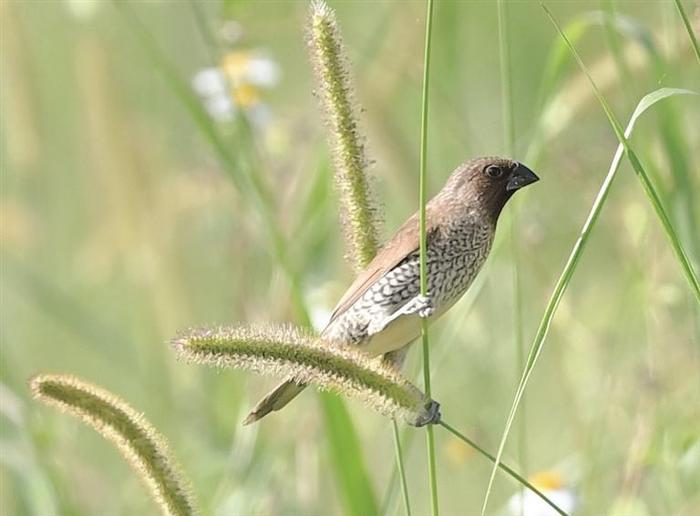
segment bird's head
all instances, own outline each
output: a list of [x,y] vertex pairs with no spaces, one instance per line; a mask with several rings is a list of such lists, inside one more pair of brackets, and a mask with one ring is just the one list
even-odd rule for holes
[[504,205],[516,191],[539,180],[538,176],[523,164],[509,159],[497,157],[484,157],[471,160],[461,165],[450,177],[441,193],[448,198],[452,206],[474,207],[485,210],[495,223]]

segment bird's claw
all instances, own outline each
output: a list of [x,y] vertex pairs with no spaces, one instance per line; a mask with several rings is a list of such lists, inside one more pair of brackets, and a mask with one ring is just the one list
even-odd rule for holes
[[421,416],[413,422],[413,426],[420,427],[430,424],[438,424],[441,420],[440,404],[434,400],[430,400],[423,409],[425,409]]
[[434,314],[434,308],[430,297],[419,294],[398,310],[384,319],[371,321],[367,327],[367,335],[373,335],[382,331],[394,321],[402,316],[416,314],[424,319]]
[[427,295],[420,294],[413,298],[406,307],[405,313],[415,313],[421,317],[424,318],[430,317],[434,313],[434,309],[431,298]]

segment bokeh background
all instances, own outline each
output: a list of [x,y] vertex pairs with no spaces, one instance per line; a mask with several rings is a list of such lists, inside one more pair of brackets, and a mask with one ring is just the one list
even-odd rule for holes
[[[205,515],[327,515],[347,512],[337,480],[344,473],[333,459],[317,395],[308,391],[284,411],[248,428],[239,424],[250,407],[276,379],[179,363],[166,342],[181,328],[208,323],[300,321],[290,293],[295,282],[318,326],[353,279],[345,259],[329,155],[304,45],[305,1],[9,1],[2,2],[2,127],[2,306],[0,377],[0,514],[145,515],[156,511],[143,488],[113,447],[79,422],[30,400],[26,379],[38,371],[69,372],[98,383],[128,400],[164,433],[191,480]],[[700,312],[651,207],[629,165],[624,161],[602,216],[556,316],[506,453],[509,462],[531,475],[539,472],[576,498],[579,515],[688,515],[700,514]],[[517,159],[525,160],[543,179],[507,208],[488,266],[468,295],[431,331],[434,396],[448,421],[493,451],[497,446],[520,371],[513,264],[517,259],[521,287],[522,349],[529,347],[546,303],[613,156],[617,141],[590,89],[536,2],[508,2]],[[425,5],[421,2],[332,1],[343,31],[387,236],[417,207],[420,95]],[[505,153],[495,2],[436,2],[429,143],[429,185],[434,194],[458,163],[472,156]],[[673,2],[550,2],[555,15],[581,37],[575,42],[620,119],[626,121],[642,95],[662,86],[700,89],[700,70]],[[641,119],[632,141],[661,194],[697,272],[700,264],[700,100],[686,96],[663,101]],[[438,476],[443,514],[478,514],[491,465],[437,428]],[[399,495],[390,488],[394,456],[390,422],[356,402],[347,401],[376,505],[387,514],[403,514]],[[428,513],[428,489],[423,432],[405,429],[407,472],[415,514]],[[517,486],[499,475],[491,505],[493,514],[504,514]],[[235,78],[233,95],[221,94],[220,74]],[[418,376],[418,346],[409,357],[405,374]],[[698,30],[698,3],[683,2]]]

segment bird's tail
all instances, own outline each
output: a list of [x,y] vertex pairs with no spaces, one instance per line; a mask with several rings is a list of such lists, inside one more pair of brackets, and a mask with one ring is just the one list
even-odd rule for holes
[[305,389],[306,384],[298,383],[293,380],[287,380],[279,385],[271,392],[262,399],[254,408],[244,421],[242,425],[248,425],[262,418],[271,412],[280,410],[290,402]]

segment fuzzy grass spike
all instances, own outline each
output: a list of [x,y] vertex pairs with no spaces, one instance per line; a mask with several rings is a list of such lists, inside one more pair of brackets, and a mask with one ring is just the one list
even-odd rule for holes
[[384,415],[400,417],[410,424],[417,426],[435,422],[438,415],[438,404],[428,399],[414,386],[392,367],[373,359],[360,351],[344,346],[339,346],[323,341],[308,331],[289,325],[269,326],[223,326],[215,328],[197,328],[185,331],[176,337],[172,343],[179,355],[194,362],[223,367],[240,368],[264,374],[288,378],[293,377],[301,383],[314,384],[322,389],[357,398]]
[[147,487],[163,514],[169,516],[189,516],[197,513],[189,488],[183,479],[178,467],[171,457],[165,440],[147,420],[127,403],[107,390],[71,375],[61,374],[40,374],[30,378],[29,385],[35,399],[75,416],[94,429],[105,438],[113,442]]
[[321,1],[311,2],[307,34],[308,50],[315,74],[317,91],[325,115],[336,170],[335,181],[340,194],[342,224],[352,263],[357,271],[362,270],[375,256],[378,245],[378,225],[376,203],[372,195],[370,181],[367,172],[369,163],[365,152],[364,139],[359,132],[353,90],[351,86],[341,37],[334,11]]

